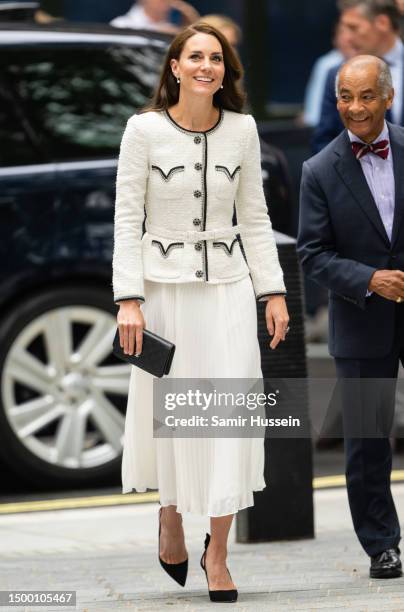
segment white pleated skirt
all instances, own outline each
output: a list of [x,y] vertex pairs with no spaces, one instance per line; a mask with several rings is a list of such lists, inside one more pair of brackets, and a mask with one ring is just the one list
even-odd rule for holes
[[[253,492],[265,489],[264,470],[264,436],[251,438],[153,438],[153,376],[132,366],[125,423],[122,466],[122,492],[144,492],[148,489],[158,489],[161,506],[176,505],[178,512],[210,516],[224,516],[253,505]],[[169,376],[177,378],[245,378],[262,380],[260,352],[257,336],[257,320],[256,301],[251,279],[248,275],[239,281],[219,284],[193,283],[159,283],[145,280],[145,303],[141,306],[147,329],[175,343],[176,349]]]

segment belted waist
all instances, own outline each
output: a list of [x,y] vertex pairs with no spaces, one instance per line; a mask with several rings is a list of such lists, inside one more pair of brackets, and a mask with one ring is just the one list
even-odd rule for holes
[[197,230],[181,231],[168,229],[163,227],[156,226],[147,222],[146,219],[146,231],[151,234],[175,240],[180,240],[186,242],[197,242],[201,240],[214,240],[232,236],[240,232],[242,228],[241,224],[208,230],[199,231]]

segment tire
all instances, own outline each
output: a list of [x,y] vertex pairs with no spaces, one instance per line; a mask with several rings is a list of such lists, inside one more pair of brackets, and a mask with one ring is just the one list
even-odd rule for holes
[[30,297],[26,301],[15,306],[0,324],[0,456],[7,465],[24,480],[42,488],[89,487],[110,484],[118,479],[120,466],[130,366],[119,361],[112,353],[112,342],[116,327],[116,313],[110,292],[95,287],[70,286],[63,288],[54,288]]

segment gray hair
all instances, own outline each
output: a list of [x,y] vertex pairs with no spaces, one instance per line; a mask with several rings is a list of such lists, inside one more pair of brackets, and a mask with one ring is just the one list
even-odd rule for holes
[[[385,61],[378,57],[379,63],[378,86],[381,91],[383,99],[387,99],[393,87],[392,77],[390,69],[388,65]],[[339,96],[339,88],[340,74],[342,70],[348,62],[345,62],[340,68],[336,76],[335,83],[335,93],[337,100]],[[366,63],[366,60],[363,60],[363,63]],[[353,62],[349,59],[349,63]]]

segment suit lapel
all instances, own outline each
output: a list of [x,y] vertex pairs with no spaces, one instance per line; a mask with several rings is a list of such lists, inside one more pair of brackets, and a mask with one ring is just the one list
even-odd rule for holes
[[335,168],[341,179],[345,184],[358,204],[367,216],[374,227],[386,243],[390,246],[390,242],[388,237],[378,209],[366,180],[359,161],[357,161],[352,151],[351,145],[347,131],[345,129],[336,142],[335,151],[338,157],[335,163]]
[[395,204],[391,246],[393,247],[397,239],[402,226],[404,214],[404,138],[402,129],[388,124],[389,129],[391,150],[393,157],[393,163],[395,183]]

